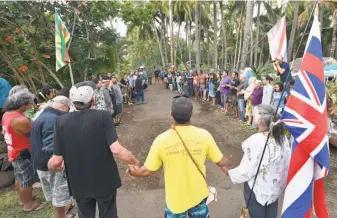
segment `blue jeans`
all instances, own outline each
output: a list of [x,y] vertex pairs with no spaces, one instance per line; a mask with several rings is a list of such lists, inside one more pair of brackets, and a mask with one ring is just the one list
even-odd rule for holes
[[144,95],[144,90],[143,89],[139,91],[137,91],[137,103],[142,103],[139,101],[145,102]]
[[165,218],[186,218],[188,213],[189,218],[209,218],[209,212],[208,208],[206,204],[206,199],[205,199],[197,205],[195,207],[191,208],[185,212],[177,214],[173,213],[166,205],[165,210]]
[[245,115],[245,110],[244,99],[238,98],[238,105],[240,120],[244,121]]
[[[249,214],[251,218],[276,218],[277,216],[278,204],[278,200],[268,205],[262,205],[258,202],[257,201],[255,195],[253,191],[249,207]],[[244,198],[247,204],[250,192],[251,192],[251,190],[247,182],[245,183],[244,184]]]

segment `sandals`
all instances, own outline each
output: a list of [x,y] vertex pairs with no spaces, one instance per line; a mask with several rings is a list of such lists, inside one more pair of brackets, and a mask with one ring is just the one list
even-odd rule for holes
[[23,208],[24,212],[30,213],[28,212],[35,212],[40,210],[44,208],[47,204],[46,202],[42,202],[44,203],[39,203],[34,207],[30,209],[26,210],[24,209]]

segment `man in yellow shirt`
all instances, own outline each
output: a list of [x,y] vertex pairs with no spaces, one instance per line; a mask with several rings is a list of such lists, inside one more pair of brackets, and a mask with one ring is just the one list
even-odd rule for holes
[[[144,166],[140,167],[136,166],[129,166],[129,172],[131,176],[138,177],[148,176],[162,167],[164,168],[166,201],[165,218],[185,218],[187,214],[192,218],[205,218],[209,217],[206,202],[208,195],[208,187],[204,178],[206,175],[206,169],[205,164],[206,158],[217,164],[223,170],[230,167],[230,161],[225,158],[217,146],[211,134],[207,131],[190,125],[190,119],[192,115],[193,107],[191,99],[186,96],[178,96],[173,101],[171,111],[171,115],[174,120],[174,124],[172,128],[161,134],[154,140]],[[194,163],[185,148],[184,144],[193,158]]]

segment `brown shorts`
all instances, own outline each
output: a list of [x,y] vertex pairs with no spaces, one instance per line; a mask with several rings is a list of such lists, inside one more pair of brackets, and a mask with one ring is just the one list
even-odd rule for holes
[[237,96],[235,95],[231,95],[231,99],[232,105],[236,106],[237,104]]

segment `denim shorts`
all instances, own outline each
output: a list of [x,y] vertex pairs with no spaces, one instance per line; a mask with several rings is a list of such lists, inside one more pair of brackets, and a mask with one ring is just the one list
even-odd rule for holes
[[20,157],[17,158],[17,159],[12,162],[12,163],[14,170],[15,180],[19,182],[21,188],[27,188],[32,187],[35,181],[35,170],[30,160],[28,159],[24,159]]
[[209,212],[208,208],[206,204],[206,200],[205,198],[202,202],[195,206],[196,207],[191,208],[185,212],[177,214],[173,213],[166,205],[165,210],[165,218],[186,218],[188,213],[188,217],[191,218],[209,218]]

